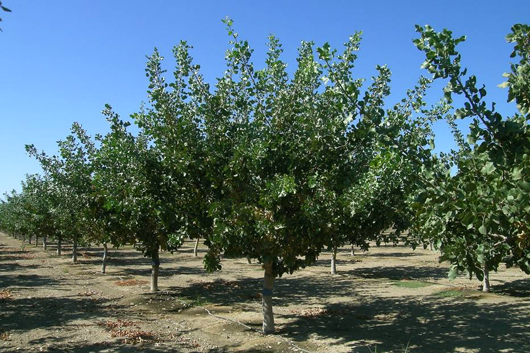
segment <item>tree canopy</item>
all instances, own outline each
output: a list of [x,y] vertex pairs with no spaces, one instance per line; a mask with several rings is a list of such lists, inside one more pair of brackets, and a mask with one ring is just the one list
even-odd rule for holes
[[[489,289],[488,274],[503,261],[530,274],[529,197],[530,186],[529,83],[530,31],[527,25],[515,25],[507,39],[514,44],[513,63],[503,86],[508,88],[508,100],[517,103],[518,113],[508,118],[486,102],[486,88],[477,84],[478,79],[463,68],[457,47],[465,38],[454,38],[450,31],[435,32],[431,27],[417,27],[420,37],[413,42],[427,56],[423,66],[433,78],[420,77],[399,103],[389,104],[391,73],[388,67],[376,65],[377,74],[368,81],[354,76],[362,32],[353,34],[339,51],[326,43],[318,48],[313,42],[303,42],[298,50],[297,68],[289,75],[279,39],[270,36],[264,68],[257,70],[252,60],[253,50],[235,31],[229,18],[225,22],[231,45],[225,55],[226,71],[210,86],[191,56],[192,47],[184,40],[173,49],[175,66],[171,80],[167,78],[160,52],[155,48],[147,63],[148,101],[130,117],[140,131],[136,135],[109,105],[102,111],[110,126],[110,133],[92,138],[76,123],[70,135],[59,143],[60,155],[51,157],[28,145],[27,151],[41,162],[44,176],[28,176],[21,193],[9,193],[0,206],[0,226],[8,231],[62,236],[73,241],[136,245],[152,262],[152,291],[158,290],[159,250],[176,251],[186,238],[203,239],[208,249],[203,263],[209,272],[221,269],[223,257],[240,256],[257,259],[264,266],[263,302],[264,332],[274,332],[271,297],[275,278],[314,263],[323,251],[352,243],[366,250],[373,243],[404,241],[413,245],[432,243],[451,264],[450,278],[464,270],[484,281],[484,290]],[[434,154],[433,122],[443,118],[452,126],[458,149],[446,154]],[[433,81],[446,81],[441,102],[429,107],[424,99]],[[465,139],[456,122],[465,119],[470,121],[470,134]],[[456,94],[464,98],[462,107],[452,100]]]
[[[461,270],[484,281],[484,292],[489,290],[488,272],[496,269],[503,260],[509,266],[517,266],[530,274],[530,248],[528,222],[530,208],[528,194],[530,187],[528,161],[530,157],[529,112],[528,88],[530,83],[529,69],[530,39],[529,26],[519,24],[512,27],[512,33],[506,37],[509,43],[516,43],[511,58],[519,58],[519,62],[511,65],[511,73],[505,74],[507,80],[501,87],[508,87],[508,101],[515,101],[519,112],[512,116],[503,116],[495,108],[495,104],[487,104],[485,87],[477,86],[477,78],[461,67],[461,57],[456,48],[466,37],[453,38],[452,33],[447,30],[437,33],[431,27],[417,28],[421,36],[414,44],[427,55],[423,66],[438,80],[448,80],[444,91],[446,99],[451,104],[453,95],[462,95],[465,100],[464,104],[448,116],[459,149],[448,155],[443,155],[432,168],[425,168],[422,178],[423,186],[415,203],[417,217],[413,228],[419,236],[432,241],[436,247],[442,251],[443,258],[451,262],[450,277],[455,277]],[[470,134],[464,139],[455,122],[459,119],[470,119]]]

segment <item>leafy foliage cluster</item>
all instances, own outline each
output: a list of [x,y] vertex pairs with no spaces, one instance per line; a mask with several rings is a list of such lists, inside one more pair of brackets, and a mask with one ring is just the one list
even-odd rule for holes
[[[414,204],[417,211],[413,229],[419,237],[432,242],[443,254],[443,258],[451,262],[450,277],[455,277],[459,271],[466,271],[482,280],[490,270],[496,270],[501,262],[505,261],[508,266],[517,266],[525,272],[530,274],[530,243],[528,223],[530,207],[529,198],[530,184],[528,162],[530,157],[529,110],[528,90],[529,82],[530,27],[526,25],[514,25],[507,40],[516,44],[511,57],[520,59],[519,63],[511,64],[511,73],[505,74],[507,81],[500,87],[508,87],[508,101],[516,101],[519,112],[513,116],[505,117],[495,110],[495,103],[488,107],[485,87],[478,87],[476,76],[467,76],[467,70],[461,68],[461,59],[455,47],[466,38],[453,39],[450,30],[437,33],[430,27],[417,28],[422,37],[414,41],[418,48],[426,53],[426,60],[423,65],[433,74],[435,79],[444,79],[448,81],[444,90],[447,101],[451,103],[453,95],[462,95],[465,100],[464,106],[455,110],[447,118],[453,129],[459,150],[449,155],[443,155],[432,168],[426,168],[422,176],[421,188]],[[461,119],[470,119],[470,132],[465,141],[455,122]]]
[[[432,80],[422,76],[401,102],[391,107],[386,101],[390,93],[390,70],[385,66],[376,66],[377,74],[370,82],[352,77],[362,33],[351,35],[342,51],[308,42],[301,42],[295,72],[289,76],[279,40],[271,35],[264,67],[256,70],[252,60],[253,49],[235,33],[231,19],[224,20],[230,40],[225,73],[212,85],[208,84],[190,55],[192,47],[183,41],[173,49],[175,64],[172,79],[167,83],[161,54],[155,49],[147,62],[148,102],[132,118],[140,132],[133,135],[128,126],[108,105],[103,112],[110,126],[110,133],[92,138],[76,123],[70,136],[59,143],[60,155],[50,157],[29,145],[27,151],[41,162],[44,176],[28,176],[21,193],[11,192],[0,206],[0,227],[12,233],[49,235],[81,242],[122,244],[135,243],[158,266],[158,249],[174,251],[186,237],[205,239],[208,251],[203,262],[208,270],[220,269],[222,256],[242,256],[273,264],[274,275],[288,274],[315,261],[323,249],[353,244],[366,249],[370,243],[404,240],[413,244],[433,243],[452,264],[451,276],[464,269],[480,278],[504,261],[530,273],[529,198],[530,185],[529,84],[529,26],[516,24],[507,40],[516,44],[512,56],[521,60],[506,74],[509,100],[515,100],[520,113],[506,118],[485,102],[486,90],[462,68],[457,46],[465,37],[454,39],[450,31],[435,32],[430,26],[416,28],[421,35],[414,44],[427,55],[423,67],[432,74]],[[453,129],[459,149],[448,154],[435,155],[431,123],[444,117]],[[433,107],[427,107],[424,98],[433,80],[447,80],[442,101]],[[470,118],[470,134],[465,140],[455,121]],[[453,108],[453,95],[464,96],[464,107]]]

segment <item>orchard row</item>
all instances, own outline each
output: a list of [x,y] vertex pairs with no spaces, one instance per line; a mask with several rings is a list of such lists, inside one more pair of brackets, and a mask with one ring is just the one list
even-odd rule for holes
[[[175,70],[168,84],[162,65],[163,59],[157,50],[148,58],[146,73],[149,80],[148,103],[132,117],[137,133],[108,106],[102,111],[110,126],[109,134],[92,137],[75,122],[70,135],[58,143],[59,155],[50,156],[29,145],[26,151],[41,162],[43,175],[28,175],[20,193],[11,192],[0,206],[0,228],[7,233],[51,238],[74,243],[74,262],[77,244],[94,243],[117,246],[133,243],[152,260],[152,292],[157,290],[160,249],[170,251],[178,249],[185,239],[203,239],[208,249],[203,262],[208,271],[220,270],[222,255],[255,258],[264,266],[263,308],[265,333],[273,332],[272,297],[274,278],[314,263],[322,250],[350,244],[366,249],[373,242],[404,242],[414,246],[432,244],[451,264],[450,277],[464,271],[484,281],[484,290],[489,290],[488,273],[504,262],[530,273],[530,133],[528,124],[530,103],[530,26],[516,24],[506,39],[514,44],[513,63],[505,84],[509,99],[517,104],[518,114],[504,117],[485,99],[486,91],[461,65],[461,57],[455,47],[466,38],[453,38],[451,31],[436,32],[430,27],[417,27],[420,37],[413,42],[427,56],[423,66],[432,77],[422,77],[399,103],[389,108],[390,72],[386,66],[377,66],[378,75],[367,82],[352,76],[362,34],[353,34],[340,52],[327,45],[317,48],[309,41],[299,47],[296,71],[291,76],[281,58],[282,46],[276,38],[270,36],[264,69],[256,70],[251,60],[252,48],[234,32],[231,20],[226,21],[231,46],[226,54],[226,71],[213,87],[206,82],[190,55],[190,46],[184,41],[174,48]],[[458,149],[447,154],[434,154],[433,122],[443,119],[452,127]],[[442,100],[430,108],[425,99],[432,81],[446,81]],[[455,122],[461,118],[470,122],[470,132],[466,140]],[[455,106],[452,97],[462,96],[463,106]]]

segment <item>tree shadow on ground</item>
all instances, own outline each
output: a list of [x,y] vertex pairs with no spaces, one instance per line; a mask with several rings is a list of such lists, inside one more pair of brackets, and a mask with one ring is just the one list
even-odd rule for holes
[[86,297],[88,296],[80,296],[78,297],[29,297],[5,299],[0,301],[0,317],[3,329],[8,330],[18,330],[27,331],[39,328],[48,328],[52,326],[61,326],[65,325],[71,321],[81,319],[88,319],[105,315],[104,305],[110,301],[109,299]]
[[[196,275],[200,276],[206,274],[206,272],[203,268],[199,267],[177,265],[171,266],[171,264],[167,264],[162,262],[160,266],[159,273],[159,281],[163,281],[163,278],[166,277],[185,274],[190,275]],[[135,268],[129,267],[122,265],[110,264],[108,268],[112,267],[113,268],[118,269],[120,273],[126,276],[151,276],[151,263],[147,261],[143,261],[143,263],[136,263]]]
[[[109,257],[107,261],[107,269],[114,269],[126,276],[150,276],[151,272],[151,259],[143,256],[141,252],[129,249],[121,251],[109,251]],[[181,274],[204,275],[206,272],[202,266],[188,266],[185,264],[189,261],[198,260],[194,257],[186,258],[168,255],[161,258],[160,272],[159,275],[161,278]],[[79,264],[90,266],[97,268],[101,267],[102,261],[102,252],[92,251],[80,251]],[[167,255],[167,253],[162,253],[162,255]]]
[[493,286],[492,289],[493,293],[497,293],[511,296],[513,297],[526,298],[530,297],[530,278],[525,279],[521,279],[509,282],[506,282],[502,284]]
[[[411,252],[405,253],[398,252],[386,253],[374,253],[357,251],[354,256],[350,256],[350,251],[346,249],[338,249],[338,255],[336,261],[336,266],[340,273],[340,267],[346,264],[356,263],[370,260],[370,258],[407,258],[419,256],[423,256],[425,254]],[[326,267],[330,268],[331,264],[331,252],[322,252],[319,257],[312,266],[319,266]]]
[[[186,345],[179,342],[165,342],[165,344],[161,344],[155,345],[155,340],[148,340],[141,343],[126,343],[119,339],[114,338],[107,341],[91,343],[73,342],[65,341],[64,339],[52,337],[46,337],[29,341],[30,344],[36,346],[45,346],[47,352],[68,353],[74,352],[79,353],[93,353],[102,352],[125,353],[144,352],[148,353],[175,352],[190,351],[187,349],[183,349]],[[109,332],[109,339],[111,336]]]
[[386,279],[393,280],[416,279],[438,279],[447,278],[448,269],[443,267],[421,266],[422,267],[412,266],[394,266],[390,267],[380,267],[358,268],[342,272],[342,273],[366,279]]
[[33,258],[36,256],[33,252],[25,250],[5,250],[8,248],[0,248],[0,264],[4,263],[7,264],[22,260],[29,258]]
[[[348,258],[337,258],[336,261],[337,272],[341,272],[341,268],[346,265],[349,264],[357,263],[363,261],[356,257],[352,257]],[[326,256],[324,258],[320,258],[316,260],[313,264],[309,265],[308,268],[313,267],[320,267],[331,269],[331,262],[330,257]]]
[[0,247],[0,260],[4,261],[7,260],[20,259],[23,254],[29,253],[25,250],[7,250],[10,249],[6,247],[2,247],[1,249]]
[[[503,350],[511,352],[530,352],[530,301],[489,303],[479,291],[457,297],[444,297],[440,295],[401,297],[383,297],[366,294],[365,288],[359,290],[354,286],[355,278],[344,276],[318,276],[276,279],[273,299],[276,313],[286,323],[278,326],[277,332],[293,340],[301,342],[318,337],[335,340],[336,344],[345,345],[353,352],[368,352],[375,349],[386,352],[403,352],[407,346],[414,352],[451,352],[461,348],[467,351],[496,352]],[[235,306],[250,301],[255,303],[260,301],[261,279],[244,277],[234,281],[219,280],[210,282],[199,282],[183,287],[171,287],[168,295],[194,299],[198,297],[208,303]],[[431,268],[399,267],[394,271],[386,270],[382,272],[371,269],[361,269],[377,272],[369,278],[403,279],[408,277],[423,280],[435,277],[445,277],[447,271],[442,268]],[[498,293],[509,293],[508,288],[515,288],[515,292],[528,291],[529,281],[518,280],[495,288]],[[346,303],[337,302],[337,298],[348,298]],[[290,310],[295,305],[299,307],[295,310]]]
[[[275,305],[283,306],[292,305],[314,305],[319,303],[327,297],[353,297],[357,295],[354,289],[355,277],[363,279],[373,279],[406,280],[410,279],[421,280],[427,280],[435,278],[446,278],[447,269],[431,267],[398,266],[390,268],[362,268],[344,272],[344,276],[313,276],[300,278],[287,275],[276,279],[274,285]],[[222,305],[235,305],[244,302],[260,300],[263,280],[259,274],[255,278],[243,276],[234,281],[220,280],[202,280],[180,287],[169,287],[169,291],[177,295],[194,300],[199,297],[210,303]]]
[[69,353],[73,352],[80,353],[93,353],[102,352],[125,353],[146,352],[144,353],[179,352],[184,351],[177,348],[171,348],[169,351],[167,347],[156,347],[148,343],[141,345],[125,345],[119,342],[109,342],[89,344],[76,344],[60,343],[59,343],[48,346],[49,352],[64,353]]
[[19,274],[21,275],[13,273],[9,274],[2,274],[0,277],[0,287],[6,288],[7,287],[16,286],[17,288],[24,287],[30,287],[50,286],[55,285],[59,282],[57,280],[50,277],[36,275],[34,274]]
[[[191,300],[197,300],[197,298],[206,302],[219,305],[235,305],[247,302],[252,302],[261,301],[261,293],[263,280],[260,278],[242,277],[234,281],[218,279],[213,281],[200,281],[180,287],[175,286],[168,288],[168,292],[172,295],[187,298]],[[291,278],[286,277],[275,280],[274,289],[274,305],[282,306],[293,305],[312,305],[318,303],[321,298],[336,296],[351,296],[356,295],[352,292],[351,285],[351,279],[339,277],[334,277],[332,281],[327,276],[306,278]]]
[[253,278],[241,278],[235,281],[231,281],[219,279],[212,281],[200,281],[180,287],[175,286],[167,288],[170,295],[188,299],[192,301],[201,301],[221,305],[235,305],[251,301],[261,300],[261,280]]
[[[347,258],[347,257],[375,257],[380,258],[384,257],[401,258],[408,258],[413,257],[424,256],[424,253],[412,251],[409,247],[395,246],[387,246],[383,245],[379,247],[375,246],[371,247],[367,250],[363,250],[358,248],[355,248],[353,256],[351,254],[351,248],[347,247],[339,248],[337,250],[337,254]],[[324,251],[319,255],[327,258],[331,257],[331,251]],[[382,248],[390,252],[381,252]],[[370,251],[370,249],[376,250],[378,251]]]
[[384,298],[364,297],[358,303],[348,304],[327,304],[319,315],[307,317],[292,315],[290,323],[280,328],[280,332],[300,341],[307,340],[315,334],[322,337],[334,339],[339,344],[345,344],[354,352],[366,352],[377,346],[379,350],[387,352],[402,352],[407,345],[413,352],[453,352],[458,348],[467,351],[494,352],[504,351],[517,352],[530,352],[530,334],[527,328],[530,323],[530,309],[528,303],[512,304],[503,303],[491,305],[469,300],[430,298],[419,301],[400,298]]
[[50,266],[32,265],[24,265],[17,263],[0,263],[0,272],[6,272],[10,273],[14,272],[18,270],[22,271],[26,271],[29,269],[41,269],[45,267],[49,267]]
[[380,253],[382,252],[375,253],[367,252],[359,254],[356,254],[356,256],[365,257],[370,258],[368,257],[385,258],[389,257],[394,258],[408,258],[412,257],[423,256],[424,254],[413,252],[411,251],[406,253],[400,252],[396,252]]

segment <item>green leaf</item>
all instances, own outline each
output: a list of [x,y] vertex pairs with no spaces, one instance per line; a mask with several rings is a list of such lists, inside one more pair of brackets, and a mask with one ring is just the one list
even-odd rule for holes
[[494,162],[487,162],[481,170],[482,173],[486,175],[489,175],[493,173],[496,169],[496,168],[493,163]]
[[515,166],[512,172],[512,176],[513,180],[520,180],[522,177],[522,168],[516,167]]
[[451,265],[448,275],[448,278],[451,280],[457,279],[456,278],[458,274],[458,270],[456,266],[455,265]]
[[430,149],[433,150],[435,149],[435,143],[434,139],[429,139],[429,141],[428,141]]
[[521,181],[518,182],[518,186],[525,191],[528,192],[530,191],[530,183],[526,181],[521,180]]

